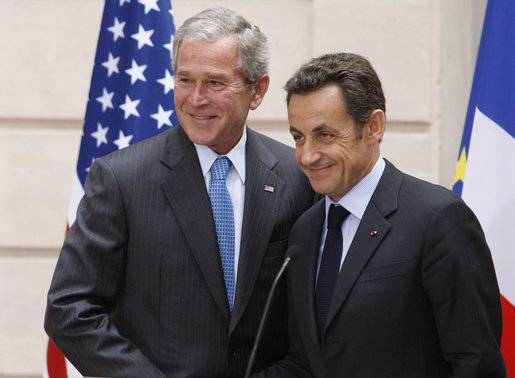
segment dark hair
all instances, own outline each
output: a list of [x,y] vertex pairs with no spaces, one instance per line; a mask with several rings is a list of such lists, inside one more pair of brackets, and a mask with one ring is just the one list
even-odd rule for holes
[[381,84],[377,74],[367,59],[359,55],[350,53],[334,53],[320,56],[303,65],[287,82],[284,87],[287,92],[286,101],[288,105],[292,95],[297,94],[301,95],[313,92],[329,84],[337,84],[341,89],[343,97],[343,107],[347,114],[356,122],[359,132],[374,110],[379,109],[385,112],[385,99]]

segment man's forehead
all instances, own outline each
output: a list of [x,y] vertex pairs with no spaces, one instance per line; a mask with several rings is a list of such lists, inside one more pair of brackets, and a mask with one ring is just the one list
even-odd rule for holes
[[186,37],[179,46],[178,53],[179,54],[187,47],[195,46],[199,50],[201,51],[205,49],[213,48],[219,51],[221,50],[230,51],[234,54],[238,56],[239,48],[238,39],[236,35],[232,34],[227,35],[222,35],[215,39],[211,40],[199,37],[191,36]]
[[230,40],[219,40],[211,42],[202,40],[188,40],[181,44],[177,59],[176,75],[201,76],[204,78],[220,78],[232,75],[237,72],[238,56],[237,52],[230,43]]

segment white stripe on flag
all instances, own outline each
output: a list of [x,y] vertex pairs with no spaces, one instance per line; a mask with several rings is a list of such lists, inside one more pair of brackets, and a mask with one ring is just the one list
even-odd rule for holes
[[66,359],[65,361],[66,365],[67,374],[67,378],[81,378],[83,377],[77,369]]
[[73,178],[72,190],[68,210],[68,227],[71,227],[72,223],[75,221],[76,217],[77,208],[80,201],[84,194],[84,190],[76,173],[76,171]]
[[506,299],[515,305],[515,275],[513,271],[515,264],[513,220],[515,213],[515,139],[502,128],[476,108],[471,137],[462,197],[473,210],[477,216],[485,232],[488,243],[491,250],[501,293]]

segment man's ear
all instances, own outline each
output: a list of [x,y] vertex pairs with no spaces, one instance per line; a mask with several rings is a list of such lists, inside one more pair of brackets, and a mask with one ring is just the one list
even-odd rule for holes
[[251,90],[252,92],[252,97],[250,101],[249,108],[254,111],[261,103],[268,89],[270,81],[270,78],[268,74],[264,74],[258,79]]
[[386,120],[385,113],[379,109],[375,109],[371,114],[365,126],[364,132],[363,136],[367,138],[371,143],[376,143],[380,142],[383,136],[385,130],[385,126]]

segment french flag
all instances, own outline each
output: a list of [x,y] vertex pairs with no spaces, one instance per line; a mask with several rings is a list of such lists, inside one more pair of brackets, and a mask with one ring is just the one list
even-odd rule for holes
[[505,360],[509,377],[515,377],[515,232],[514,228],[515,224],[515,0],[489,0],[486,12],[466,119],[456,170],[453,190],[462,197],[477,215],[485,233],[493,258],[502,298],[503,318],[503,333],[501,349]]

